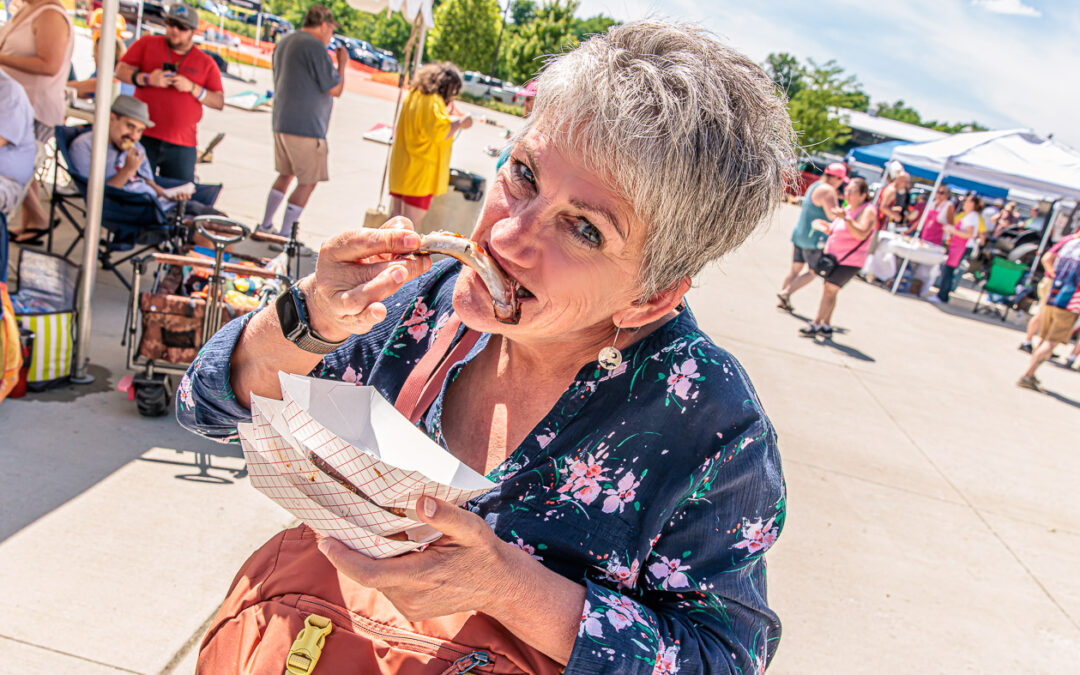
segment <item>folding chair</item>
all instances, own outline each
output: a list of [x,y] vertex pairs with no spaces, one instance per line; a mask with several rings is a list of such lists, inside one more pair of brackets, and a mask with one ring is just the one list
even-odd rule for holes
[[[984,311],[1000,314],[1002,321],[1006,321],[1009,310],[1017,308],[1019,303],[1028,293],[1030,289],[1025,288],[1018,290],[1021,281],[1027,271],[1027,267],[1020,263],[1010,261],[1003,257],[992,257],[989,274],[980,286],[979,294],[972,312],[977,314],[984,293],[990,296],[989,300],[994,304],[1000,304],[1004,306],[1004,312],[1000,313],[996,308],[983,306]],[[994,301],[994,297],[1000,298]]]
[[[103,268],[113,272],[129,290],[130,284],[119,271],[117,266],[160,246],[178,233],[183,217],[183,209],[179,207],[168,214],[164,212],[155,198],[146,194],[130,192],[105,184],[102,214],[102,227],[106,233],[99,245],[99,260]],[[53,209],[61,212],[77,231],[77,236],[63,255],[68,257],[85,234],[84,228],[72,214],[71,209],[78,209],[85,220],[88,178],[75,171],[70,156],[70,144],[76,137],[91,130],[89,125],[75,127],[57,126],[56,133],[57,151],[64,160],[65,170],[83,203],[80,207],[73,204],[72,196],[60,194],[54,188]],[[197,185],[192,199],[213,206],[220,192],[221,185]],[[182,185],[184,181],[155,176],[156,183],[166,188]],[[56,172],[60,171],[60,162],[56,162]],[[54,185],[59,174],[54,173]]]

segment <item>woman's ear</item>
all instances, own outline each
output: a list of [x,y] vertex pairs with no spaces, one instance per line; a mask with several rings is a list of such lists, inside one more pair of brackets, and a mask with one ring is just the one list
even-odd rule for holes
[[622,328],[638,328],[649,324],[667,315],[681,304],[685,295],[691,287],[690,276],[686,276],[668,288],[643,301],[637,302],[627,309],[616,312],[613,316],[613,323]]

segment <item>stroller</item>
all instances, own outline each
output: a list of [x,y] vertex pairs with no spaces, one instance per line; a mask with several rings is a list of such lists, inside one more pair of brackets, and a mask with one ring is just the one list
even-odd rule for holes
[[162,416],[170,411],[171,392],[176,388],[171,378],[185,373],[204,343],[228,320],[265,306],[290,285],[289,273],[299,247],[290,239],[282,254],[271,260],[227,252],[227,248],[252,236],[251,230],[239,223],[219,216],[204,216],[193,219],[194,229],[213,245],[212,255],[200,253],[198,247],[190,247],[186,254],[156,252],[133,261],[134,269],[122,343],[127,347],[127,368],[140,372],[122,379],[117,389],[126,392],[143,416]]

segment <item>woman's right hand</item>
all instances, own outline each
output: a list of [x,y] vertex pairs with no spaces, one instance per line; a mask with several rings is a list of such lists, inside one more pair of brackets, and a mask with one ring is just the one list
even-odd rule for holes
[[431,265],[431,257],[410,255],[421,245],[409,219],[398,217],[390,220],[380,229],[365,228],[346,232],[325,242],[320,249],[315,273],[298,282],[306,300],[309,323],[313,330],[328,341],[341,341],[354,334],[364,334],[386,317],[387,309],[381,302],[401,288],[403,284],[428,270]]

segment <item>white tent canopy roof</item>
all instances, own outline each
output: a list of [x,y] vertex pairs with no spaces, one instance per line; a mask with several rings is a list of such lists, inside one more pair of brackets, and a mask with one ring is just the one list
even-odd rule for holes
[[905,164],[951,176],[1041,195],[1047,198],[1080,197],[1080,153],[1050,139],[1044,139],[1028,129],[975,132],[954,135],[940,140],[896,147],[891,158]]
[[388,10],[392,12],[400,12],[408,21],[413,22],[418,12],[422,13],[425,25],[428,29],[434,27],[433,10],[433,0],[346,0],[352,8],[365,12],[376,13]]

